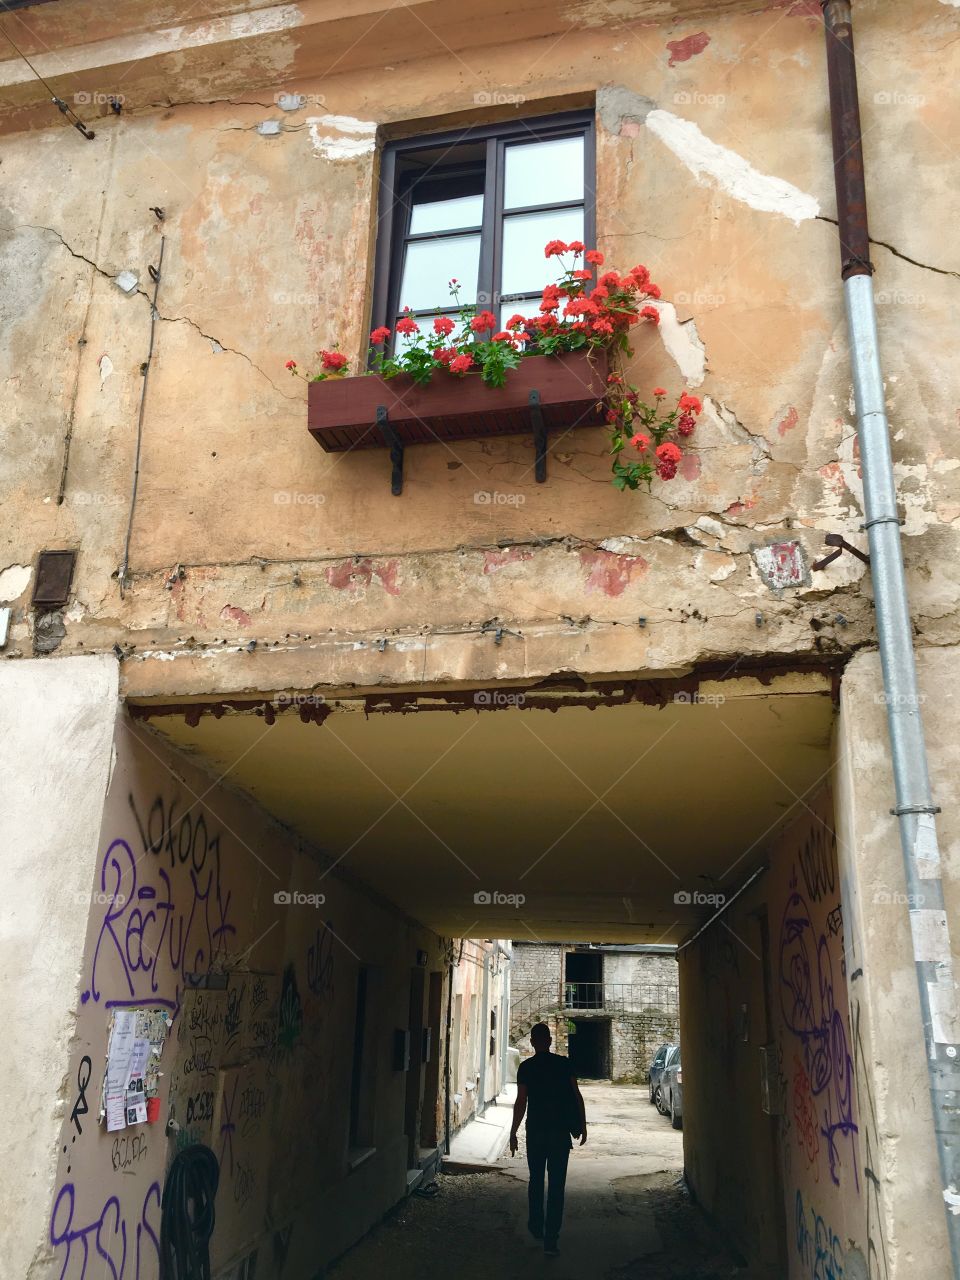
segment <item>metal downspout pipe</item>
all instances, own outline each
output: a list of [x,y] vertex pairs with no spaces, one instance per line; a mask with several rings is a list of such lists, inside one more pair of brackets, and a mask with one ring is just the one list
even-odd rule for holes
[[901,544],[900,526],[879,351],[873,283],[850,0],[823,0],[841,256],[863,478],[865,518],[895,787],[896,805],[906,876],[911,932],[922,1017],[932,1105],[954,1279],[960,1280],[960,1059],[956,987],[953,973],[950,936],[944,901],[934,804],[930,784]]

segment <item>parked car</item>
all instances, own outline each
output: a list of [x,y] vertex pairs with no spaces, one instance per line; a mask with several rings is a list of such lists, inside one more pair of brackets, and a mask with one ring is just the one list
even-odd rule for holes
[[674,1129],[682,1129],[682,1077],[680,1047],[676,1046],[666,1062],[661,1075],[659,1109],[663,1115],[669,1115]]
[[677,1049],[676,1045],[667,1043],[660,1046],[649,1068],[649,1101],[660,1110],[660,1090],[663,1070],[671,1053]]

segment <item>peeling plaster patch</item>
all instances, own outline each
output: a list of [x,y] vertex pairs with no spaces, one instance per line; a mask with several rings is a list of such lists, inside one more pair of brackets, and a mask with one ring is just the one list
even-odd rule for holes
[[757,210],[776,213],[791,219],[795,224],[817,217],[821,208],[815,198],[782,179],[762,174],[741,156],[707,138],[696,124],[659,108],[648,112],[645,124],[687,167],[700,182],[704,175],[733,198]]
[[98,366],[101,386],[114,371],[113,363],[108,355],[104,352],[101,356],[98,362]]
[[327,567],[326,578],[329,585],[335,589],[356,591],[369,587],[373,578],[377,578],[387,593],[397,597],[400,593],[396,580],[399,563],[395,558],[377,566],[368,557],[355,560],[349,560]]
[[720,522],[708,516],[700,516],[693,527],[721,540],[724,535],[724,528]]
[[23,595],[30,583],[33,572],[32,566],[13,564],[4,569],[0,574],[0,601],[11,602]]
[[960,8],[960,0],[940,0],[940,3],[954,7]]
[[213,354],[218,354],[223,352],[224,348],[216,339],[209,339]]
[[777,425],[777,430],[780,437],[784,437],[788,431],[796,427],[799,421],[799,415],[796,407],[790,406],[783,412]]
[[752,548],[752,555],[764,584],[775,591],[809,585],[810,578],[801,544],[796,541],[783,541]]
[[655,101],[621,86],[604,86],[597,91],[596,109],[597,114],[605,131],[613,135],[634,136],[639,135],[639,126],[644,123],[648,114],[657,107]]
[[281,121],[274,119],[267,119],[258,123],[256,130],[259,135],[266,137],[280,136],[282,130]]
[[82,621],[86,614],[86,606],[78,600],[63,613],[64,618],[67,622],[74,623]]
[[248,613],[238,606],[227,604],[221,610],[219,616],[222,621],[232,620],[242,627],[249,627],[251,624],[251,619]]
[[600,591],[609,596],[614,597],[622,595],[628,585],[638,576],[644,576],[650,564],[642,557],[621,555],[605,550],[580,550],[579,554],[582,566],[589,571],[585,586],[587,591]]
[[682,323],[678,320],[676,309],[672,303],[660,301],[654,303],[660,315],[659,332],[667,353],[671,356],[689,386],[698,387],[703,383],[706,369],[706,352],[693,320]]
[[488,551],[484,553],[483,575],[488,575],[495,573],[509,564],[522,562],[531,559],[533,552],[519,548],[509,548],[496,552]]
[[352,160],[375,151],[376,122],[363,121],[348,116],[326,115],[319,117],[308,117],[307,124],[314,149],[322,158],[332,160]]
[[703,52],[710,42],[710,36],[705,32],[699,32],[675,41],[668,41],[666,47],[670,52],[669,67],[687,61]]

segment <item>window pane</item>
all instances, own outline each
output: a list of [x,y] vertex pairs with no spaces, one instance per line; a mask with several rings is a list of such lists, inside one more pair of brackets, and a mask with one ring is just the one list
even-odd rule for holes
[[[583,239],[583,209],[575,209],[509,216],[504,219],[503,250],[501,293],[518,293],[542,289],[544,285],[558,279],[560,272],[557,258],[545,259],[544,247],[552,238],[566,241]],[[569,254],[563,261],[569,265],[574,260]]]
[[483,195],[470,195],[461,197],[414,204],[412,209],[410,234],[414,234],[478,226],[482,224],[483,208]]
[[472,303],[476,298],[480,245],[480,235],[476,234],[409,243],[406,247],[406,252],[399,304],[401,311],[405,306],[415,310],[441,308],[449,302],[449,281],[455,277],[461,284],[461,302]]
[[584,138],[579,137],[507,146],[505,154],[505,205],[507,209],[554,203],[570,200],[582,200],[584,195]]
[[[422,333],[438,341],[442,340],[435,333],[433,327],[433,317],[418,316],[414,318]],[[460,334],[462,327],[458,314],[445,312],[449,319],[454,320],[455,327],[449,336],[442,339],[447,346],[455,341]],[[396,332],[394,350],[398,354],[415,339],[417,335],[411,335],[407,336]]]

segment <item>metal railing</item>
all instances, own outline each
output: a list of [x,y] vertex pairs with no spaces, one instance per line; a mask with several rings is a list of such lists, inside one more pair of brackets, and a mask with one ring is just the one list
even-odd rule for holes
[[566,982],[564,986],[564,1010],[618,1013],[642,1012],[649,1009],[676,1009],[678,1005],[678,992],[676,987],[668,984],[621,983],[616,982]]
[[652,1010],[675,1012],[679,1006],[677,985],[649,983],[587,982],[563,982],[549,981],[521,994],[510,1005],[510,1034],[522,1033],[551,1014],[590,1012],[614,1015],[636,1013]]

